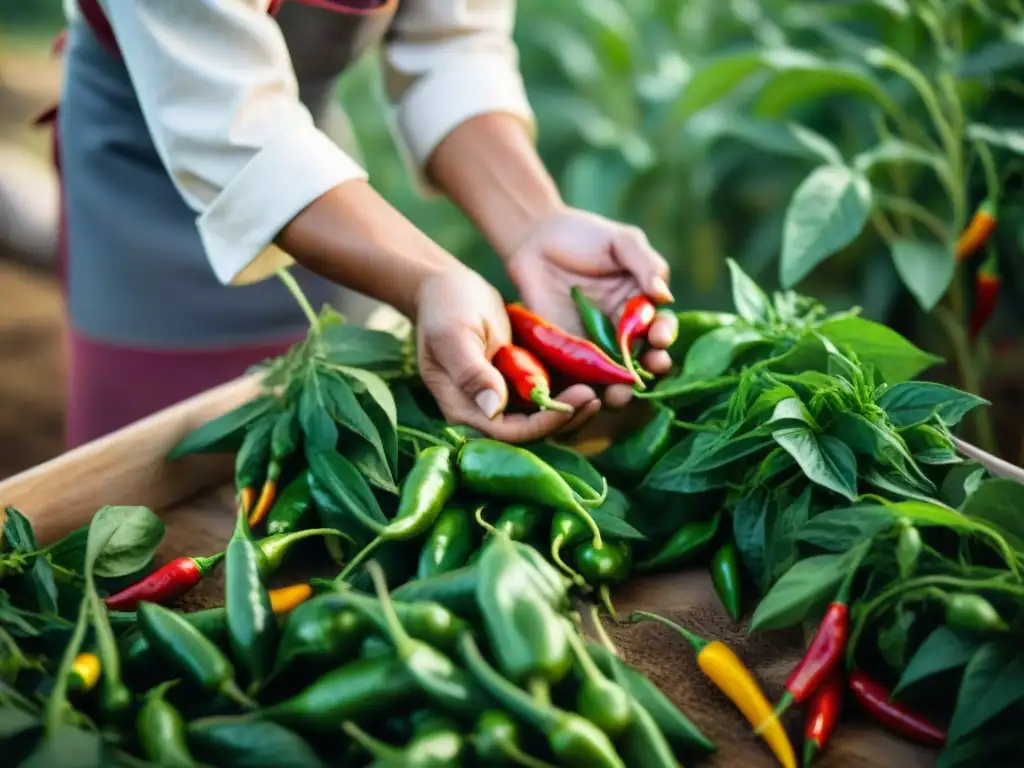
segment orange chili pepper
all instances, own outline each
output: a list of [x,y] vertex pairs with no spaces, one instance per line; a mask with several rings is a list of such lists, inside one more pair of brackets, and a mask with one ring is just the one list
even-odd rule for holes
[[957,241],[955,248],[955,258],[957,263],[961,263],[983,247],[997,226],[997,210],[994,202],[987,200],[979,206],[970,222]]

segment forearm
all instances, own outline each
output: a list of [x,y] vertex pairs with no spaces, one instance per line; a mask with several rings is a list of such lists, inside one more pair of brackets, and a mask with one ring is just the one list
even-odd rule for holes
[[436,149],[430,159],[427,170],[431,180],[453,200],[480,229],[503,259],[512,254],[540,219],[564,207],[557,185],[546,170],[522,122],[513,116],[498,113],[474,117],[455,128]]
[[439,272],[457,266],[459,262],[418,229],[363,181],[351,181],[331,189],[298,214],[281,232],[275,242],[300,264],[323,277],[391,305],[407,316],[416,317],[421,285]]

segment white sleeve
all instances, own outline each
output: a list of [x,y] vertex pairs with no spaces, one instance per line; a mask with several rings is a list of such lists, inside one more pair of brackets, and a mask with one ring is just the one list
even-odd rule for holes
[[516,7],[516,0],[402,0],[383,52],[385,90],[395,109],[395,124],[408,160],[424,189],[428,189],[423,172],[432,153],[451,131],[470,118],[483,114],[506,113],[519,118],[531,133],[535,132],[534,118],[518,67],[518,51],[512,39]]
[[351,179],[367,179],[363,169],[313,125],[312,117],[299,100],[296,79],[281,30],[267,11],[269,0],[104,0],[104,7],[119,44],[157,152],[186,203],[198,213],[197,228],[213,269],[221,283],[249,283],[265,278],[277,268],[291,263],[291,258],[271,242],[298,213],[331,188]]

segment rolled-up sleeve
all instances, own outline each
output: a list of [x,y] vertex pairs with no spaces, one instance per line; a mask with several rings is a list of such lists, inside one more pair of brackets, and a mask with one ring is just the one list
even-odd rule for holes
[[269,0],[105,0],[104,6],[116,36],[157,151],[185,202],[198,213],[197,228],[215,274],[222,283],[252,283],[291,263],[291,258],[272,243],[275,237],[299,212],[328,190],[346,181],[368,177],[360,165],[314,126],[311,115],[299,100],[297,83],[285,41],[275,21],[267,13]]
[[520,119],[531,133],[535,134],[535,122],[519,70],[518,52],[512,38],[516,6],[515,0],[403,0],[383,50],[384,80],[386,92],[394,107],[394,123],[405,154],[424,190],[430,190],[423,172],[433,152],[449,133],[468,119],[482,114],[507,113]]

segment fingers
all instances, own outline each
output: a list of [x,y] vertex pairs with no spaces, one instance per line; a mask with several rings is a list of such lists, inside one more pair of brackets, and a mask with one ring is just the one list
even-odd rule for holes
[[445,397],[446,401],[460,402],[468,409],[475,409],[485,422],[494,419],[504,410],[508,399],[508,391],[506,383],[501,375],[491,362],[483,339],[478,334],[463,332],[453,332],[445,336],[441,343],[433,344],[431,351],[436,363],[454,390]]
[[584,385],[575,385],[555,398],[574,407],[574,413],[544,411],[528,414],[504,414],[493,420],[485,419],[478,409],[444,409],[446,418],[453,423],[464,423],[496,439],[511,443],[531,442],[558,433],[575,431],[580,428],[600,410],[600,402],[592,389]]
[[647,339],[652,346],[658,349],[666,349],[674,343],[678,335],[678,317],[674,312],[660,311],[648,332]]
[[624,408],[633,400],[633,386],[626,384],[615,384],[606,388],[603,394],[603,400],[605,405],[610,409],[617,410]]
[[651,349],[641,356],[640,363],[645,369],[656,376],[662,376],[668,373],[672,367],[672,360],[668,352],[662,349]]
[[673,297],[667,285],[669,266],[663,257],[651,247],[644,233],[636,227],[622,227],[613,239],[612,245],[616,259],[621,266],[630,272],[639,285],[640,291],[657,303],[661,304],[673,301]]

